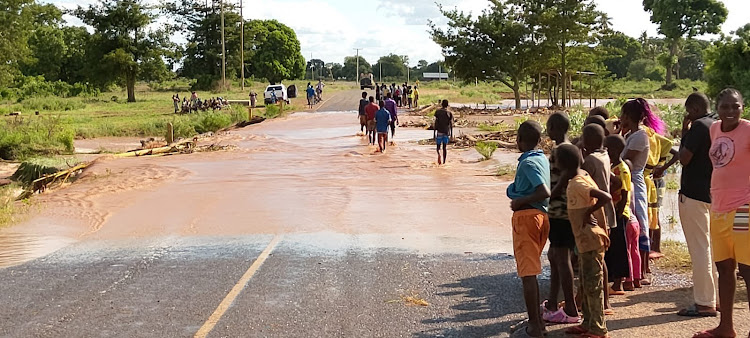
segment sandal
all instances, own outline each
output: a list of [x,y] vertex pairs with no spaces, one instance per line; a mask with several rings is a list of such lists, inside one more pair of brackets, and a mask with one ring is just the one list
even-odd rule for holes
[[640,283],[642,285],[648,286],[652,284],[650,280],[645,278],[641,280]]
[[697,306],[697,305],[694,304],[690,306],[679,311],[678,311],[677,315],[687,317],[716,317],[718,314],[718,312],[714,310],[715,311],[700,311]]
[[615,314],[615,311],[614,310],[610,308],[611,309],[604,309],[604,315],[606,316],[610,316]]

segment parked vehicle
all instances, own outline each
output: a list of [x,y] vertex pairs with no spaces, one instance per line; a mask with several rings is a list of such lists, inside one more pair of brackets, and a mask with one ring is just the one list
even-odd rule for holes
[[[264,92],[264,104],[272,104],[282,100],[289,104],[289,99],[286,86],[282,84],[271,85],[267,86]],[[275,99],[276,102],[274,102],[274,95]]]

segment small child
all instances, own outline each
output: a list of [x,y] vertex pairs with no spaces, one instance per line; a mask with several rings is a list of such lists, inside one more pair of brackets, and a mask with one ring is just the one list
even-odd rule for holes
[[391,114],[386,108],[385,102],[381,100],[379,104],[380,109],[376,113],[375,118],[377,133],[379,152],[385,153],[388,136],[388,128],[390,124],[391,120]]
[[[638,239],[639,231],[637,222],[630,209],[630,203],[632,196],[632,181],[630,170],[626,163],[621,160],[620,156],[625,146],[625,139],[620,135],[615,134],[607,136],[605,143],[612,167],[612,172],[619,184],[619,188],[612,186],[612,195],[617,221],[617,227],[610,232],[610,247],[605,256],[605,260],[609,267],[610,280],[614,282],[609,294],[621,295],[626,291],[634,291],[632,280],[633,276],[640,280],[640,254],[638,248]],[[628,278],[623,289],[623,278]]]
[[[596,183],[599,189],[603,191],[610,192],[610,185],[611,175],[610,170],[611,166],[608,153],[603,148],[604,134],[605,132],[603,127],[596,123],[592,123],[585,126],[582,133],[582,138],[584,161],[582,167]],[[613,204],[610,202],[604,205],[604,211],[605,219],[599,220],[599,224],[606,230],[616,227],[616,218]],[[604,306],[605,314],[610,315],[614,314],[609,303],[609,291],[606,287],[604,290]],[[604,263],[604,284],[608,286],[608,266]],[[597,118],[603,120],[600,116],[594,116]]]
[[368,105],[365,108],[366,120],[367,120],[366,124],[368,139],[370,145],[374,145],[376,140],[376,132],[375,130],[376,124],[375,120],[376,114],[380,107],[374,103],[376,99],[372,96],[370,96]]
[[[543,302],[542,307],[543,319],[548,322],[555,323],[578,323],[581,319],[576,308],[574,297],[574,276],[571,259],[575,246],[575,239],[567,212],[566,188],[570,177],[562,177],[560,171],[555,165],[555,150],[553,149],[550,159],[551,167],[550,175],[552,188],[548,212],[550,223],[548,258],[551,266],[550,271],[550,285],[549,298]],[[547,122],[547,133],[557,146],[564,144],[571,144],[567,134],[570,127],[569,117],[565,113],[558,112],[551,114]],[[558,294],[562,291],[565,302],[563,308],[558,308]]]
[[528,326],[524,328],[526,335],[533,337],[542,337],[544,327],[540,313],[539,300],[539,289],[537,277],[541,272],[541,255],[549,233],[549,220],[547,215],[550,192],[550,174],[549,162],[541,149],[537,149],[542,133],[542,127],[538,122],[529,120],[521,124],[518,129],[517,146],[523,154],[520,158],[514,181],[507,189],[507,195],[511,200],[511,208],[514,212],[512,219],[514,254],[516,259],[518,275],[522,280],[525,303],[528,315]]
[[606,204],[611,203],[611,195],[605,191],[598,189],[596,182],[581,167],[580,151],[576,146],[567,144],[559,145],[556,152],[556,164],[562,171],[574,176],[569,182],[567,187],[568,207],[568,213],[572,226],[579,254],[580,275],[583,297],[582,307],[583,319],[582,324],[568,329],[565,333],[584,335],[591,337],[608,337],[604,315],[604,251],[609,245],[609,240],[605,226],[601,222],[604,218],[602,209]]

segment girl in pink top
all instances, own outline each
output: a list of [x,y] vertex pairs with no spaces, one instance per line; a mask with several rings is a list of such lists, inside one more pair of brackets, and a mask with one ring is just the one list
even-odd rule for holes
[[719,303],[722,304],[720,323],[717,328],[697,333],[693,338],[720,337],[737,337],[733,325],[733,307],[736,289],[736,266],[739,266],[739,273],[746,280],[750,280],[750,230],[748,226],[748,204],[750,200],[750,121],[741,118],[744,108],[742,94],[734,89],[728,88],[721,92],[717,100],[717,110],[721,120],[714,123],[710,129],[711,145],[709,153],[713,166],[711,185],[712,208],[710,229],[713,258],[716,263],[719,276]]

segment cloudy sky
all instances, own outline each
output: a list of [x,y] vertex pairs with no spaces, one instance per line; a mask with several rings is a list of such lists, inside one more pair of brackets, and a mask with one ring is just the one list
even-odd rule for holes
[[[373,0],[369,1],[349,0],[244,0],[244,16],[249,19],[276,19],[290,26],[296,31],[302,47],[302,53],[306,59],[315,58],[330,62],[343,62],[343,57],[356,54],[354,48],[361,48],[360,54],[373,64],[380,56],[390,54],[408,55],[413,66],[420,58],[431,62],[441,59],[441,50],[429,37],[427,24],[430,19],[439,23],[442,17],[435,2],[440,3],[447,8],[458,8],[466,12],[478,13],[487,6],[488,0]],[[596,0],[598,7],[611,17],[614,28],[636,38],[644,29],[651,36],[657,35],[656,26],[649,21],[649,16],[643,9],[641,0]],[[729,17],[721,29],[727,34],[750,21],[750,0],[722,0],[729,11]],[[40,0],[69,8],[95,2],[92,0]],[[224,0],[237,4],[241,0]]]

